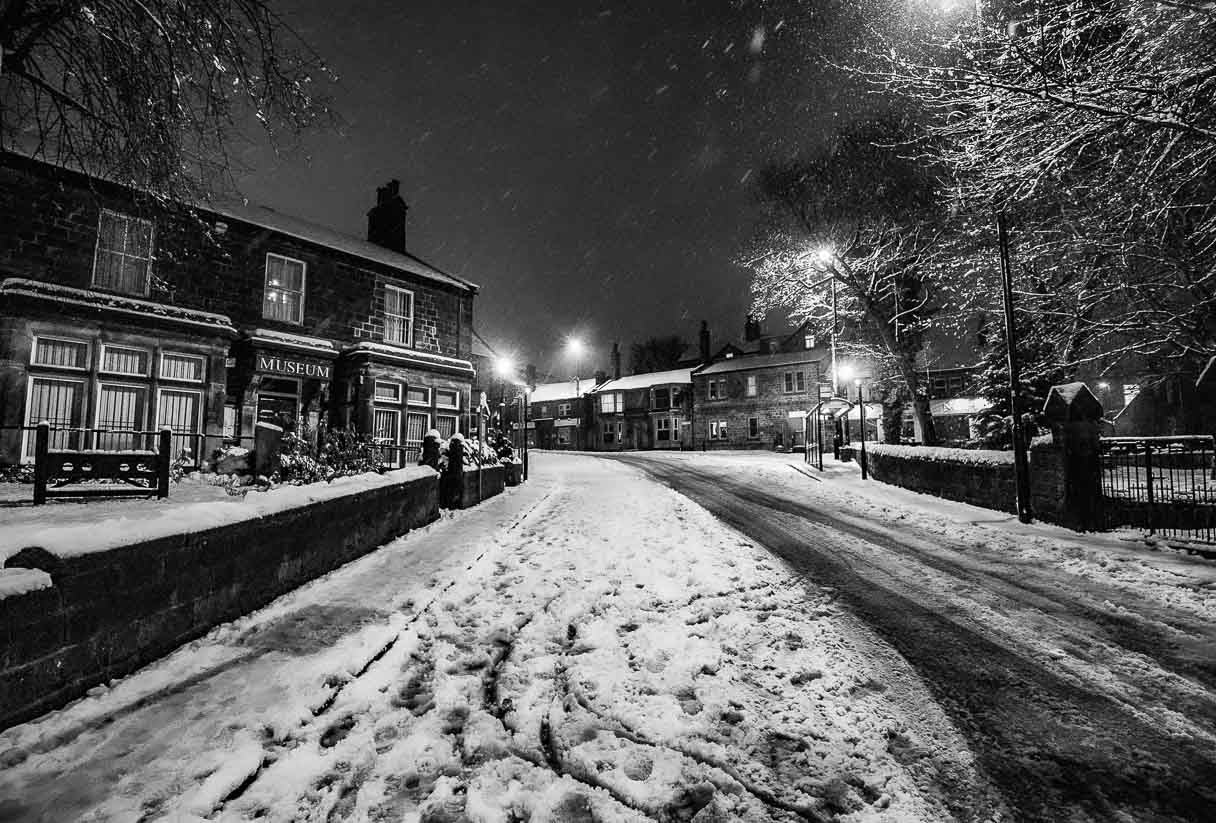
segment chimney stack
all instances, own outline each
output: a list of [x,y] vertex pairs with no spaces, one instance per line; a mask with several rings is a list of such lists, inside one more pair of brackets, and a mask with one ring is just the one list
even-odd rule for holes
[[607,373],[603,370],[596,370],[594,373],[594,380],[596,386],[603,384],[607,378]]
[[405,238],[406,216],[408,208],[400,194],[400,182],[394,178],[384,186],[378,187],[376,205],[367,213],[368,223],[367,239],[371,242],[388,249],[401,253],[405,252]]
[[621,357],[618,343],[614,342],[611,355],[612,362],[613,378],[615,380],[621,378]]
[[762,335],[760,323],[759,319],[749,314],[746,319],[745,326],[744,337],[745,341],[750,342],[755,341],[760,339]]
[[710,334],[707,322],[703,320],[701,326],[699,334],[700,363],[704,364],[709,363],[710,357]]

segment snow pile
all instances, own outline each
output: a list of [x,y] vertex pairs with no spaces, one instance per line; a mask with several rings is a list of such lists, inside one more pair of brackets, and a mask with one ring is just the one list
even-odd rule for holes
[[339,498],[372,489],[400,484],[437,474],[432,468],[418,465],[382,474],[373,473],[337,478],[333,482],[294,486],[283,486],[264,492],[250,491],[241,505],[218,505],[208,502],[166,507],[154,517],[125,517],[121,515],[91,523],[55,526],[35,522],[5,529],[0,539],[0,562],[26,547],[37,546],[60,557],[72,557],[108,550],[121,546],[186,533],[193,533],[275,514],[315,503]]
[[981,466],[994,466],[1013,465],[1013,451],[985,450],[972,450],[956,448],[896,445],[876,443],[867,443],[866,448],[869,453],[876,455],[907,459]]
[[51,587],[52,580],[49,574],[41,570],[20,568],[8,569],[0,568],[0,600]]

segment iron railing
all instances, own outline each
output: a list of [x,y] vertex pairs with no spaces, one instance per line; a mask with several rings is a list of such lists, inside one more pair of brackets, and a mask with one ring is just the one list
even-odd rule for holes
[[1197,542],[1216,543],[1216,446],[1211,435],[1157,437],[1110,437],[1101,439],[1101,481],[1104,517],[1107,527],[1131,526],[1145,529],[1149,534]]

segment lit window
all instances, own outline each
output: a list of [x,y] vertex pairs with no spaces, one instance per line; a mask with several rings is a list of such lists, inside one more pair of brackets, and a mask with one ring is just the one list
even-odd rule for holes
[[149,367],[149,354],[145,350],[102,345],[101,370],[106,373],[132,376],[147,376]]
[[201,382],[205,375],[205,359],[200,356],[168,352],[164,352],[161,357],[160,378],[164,380],[174,380],[196,382]]
[[153,247],[153,227],[151,222],[103,209],[100,215],[92,281],[93,286],[130,294],[147,295]]
[[[26,425],[34,426],[43,421],[49,422],[51,428],[49,444],[51,449],[74,449],[79,447],[80,435],[79,430],[83,424],[82,420],[84,383],[74,380],[52,379],[32,376],[30,383]],[[24,456],[27,461],[33,458],[35,443],[34,432],[26,432]]]
[[77,341],[39,337],[35,339],[31,361],[30,365],[82,370],[88,368],[88,343]]
[[746,395],[749,397],[753,397],[757,396],[757,378],[754,374],[746,377],[747,382],[746,385]]
[[603,413],[617,413],[623,411],[623,393],[617,392],[613,393],[607,393],[600,395],[600,411]]
[[384,338],[385,342],[409,346],[412,345],[412,332],[414,308],[413,303],[413,293],[401,288],[385,285],[385,325]]
[[375,381],[374,396],[375,401],[380,402],[400,403],[401,397],[401,385],[397,383],[377,381]]
[[441,438],[446,440],[458,431],[458,417],[450,415],[436,415],[436,429],[439,433]]
[[198,459],[200,440],[196,435],[200,432],[201,420],[202,396],[200,392],[180,389],[163,389],[158,393],[157,429],[168,426],[172,431],[171,453],[174,458],[187,461],[193,465]]
[[96,447],[105,450],[127,450],[146,447],[145,441],[138,433],[144,429],[147,405],[147,387],[117,384],[101,384],[98,393],[96,417],[96,428],[100,430],[96,436]]
[[306,266],[304,262],[274,254],[268,252],[266,262],[263,316],[267,319],[299,324],[303,322],[304,294]]

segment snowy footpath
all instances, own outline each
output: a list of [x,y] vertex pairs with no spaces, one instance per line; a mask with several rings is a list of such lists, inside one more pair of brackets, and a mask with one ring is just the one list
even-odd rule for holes
[[[183,648],[173,655],[62,710],[0,734],[0,820],[336,820],[470,822],[869,820],[952,820],[940,787],[986,793],[966,745],[905,664],[833,603],[833,593],[787,571],[781,563],[694,504],[628,466],[590,457],[540,455],[530,482],[469,511],[451,514]],[[999,797],[978,804],[998,810]]]

